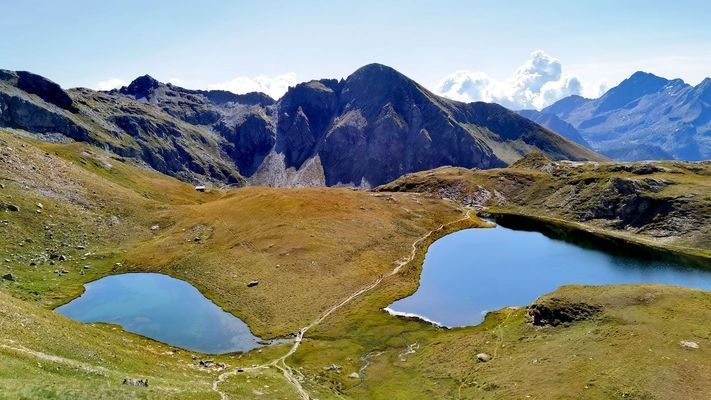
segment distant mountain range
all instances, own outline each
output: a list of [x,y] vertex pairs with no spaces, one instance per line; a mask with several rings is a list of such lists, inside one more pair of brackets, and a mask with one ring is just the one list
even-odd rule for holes
[[679,79],[670,80],[643,72],[637,72],[597,99],[588,99],[578,96],[570,96],[560,100],[540,112],[525,110],[521,114],[577,142],[585,145],[613,159],[621,161],[632,161],[650,159],[675,159],[695,161],[711,159],[711,78],[707,78],[696,86],[692,86]]
[[483,168],[499,167],[512,163],[531,151],[537,150],[554,159],[599,160],[603,157],[499,105],[479,102],[467,104],[439,97],[393,69],[380,64],[370,64],[359,69],[344,80],[325,79],[296,85],[277,101],[262,93],[239,95],[228,92],[190,90],[159,82],[149,76],[139,77],[126,87],[106,92],[81,88],[65,90],[43,77],[26,72],[0,71],[0,126],[19,129],[45,140],[75,140],[88,142],[111,151],[121,157],[132,158],[162,172],[193,182],[209,180],[237,184],[251,183],[276,186],[335,185],[375,186],[392,180],[403,174],[447,165]]

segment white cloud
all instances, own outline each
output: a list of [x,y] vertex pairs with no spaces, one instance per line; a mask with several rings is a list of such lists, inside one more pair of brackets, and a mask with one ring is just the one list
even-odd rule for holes
[[234,93],[241,94],[257,91],[266,93],[273,98],[278,99],[288,90],[289,86],[295,86],[297,82],[296,74],[292,72],[278,75],[271,77],[264,75],[253,77],[238,77],[228,81],[220,83],[208,85],[208,89],[214,89],[227,90]]
[[466,102],[477,101],[495,102],[514,110],[532,108],[540,109],[566,96],[583,93],[583,85],[577,77],[572,75],[563,73],[560,61],[540,50],[531,53],[530,58],[514,72],[510,78],[503,80],[497,80],[490,77],[485,72],[463,70],[455,72],[445,77],[435,88],[435,92],[452,99]]
[[106,80],[98,82],[94,87],[95,90],[100,90],[107,91],[113,89],[119,88],[128,84],[128,82],[124,80],[117,78],[111,78]]
[[166,82],[173,85],[181,87],[187,87],[185,86],[189,83],[179,78],[171,78]]

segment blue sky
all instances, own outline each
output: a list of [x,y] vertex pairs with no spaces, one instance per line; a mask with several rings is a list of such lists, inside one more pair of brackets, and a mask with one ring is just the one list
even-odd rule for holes
[[18,1],[0,0],[0,68],[28,70],[47,76],[66,87],[80,86],[97,87],[101,81],[126,82],[146,72],[163,81],[171,80],[189,87],[224,87],[239,91],[258,87],[278,93],[290,82],[329,77],[344,77],[365,63],[378,62],[390,65],[428,87],[438,89],[456,71],[469,72],[468,79],[485,74],[490,90],[509,93],[521,66],[535,58],[531,54],[538,49],[561,67],[560,79],[577,78],[582,93],[594,95],[601,84],[615,84],[638,69],[669,77],[679,77],[694,85],[711,73],[711,29],[708,23],[711,7],[708,1],[487,1],[208,1],[46,1],[34,0]]

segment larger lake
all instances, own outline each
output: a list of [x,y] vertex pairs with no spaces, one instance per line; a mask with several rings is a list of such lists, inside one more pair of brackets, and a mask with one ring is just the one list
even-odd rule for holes
[[194,287],[188,283],[162,274],[150,273],[130,273],[110,276],[86,284],[84,294],[69,303],[59,307],[54,311],[81,322],[103,322],[121,325],[125,330],[158,340],[165,343],[190,350],[214,354],[250,350],[260,346],[260,338],[253,335],[246,324],[238,318],[226,312],[206,298]]
[[395,314],[417,316],[446,327],[459,327],[479,324],[487,312],[510,306],[527,305],[540,296],[568,284],[604,285],[608,284],[653,283],[676,285],[707,290],[711,290],[711,270],[690,268],[670,261],[646,260],[620,256],[554,239],[537,232],[514,230],[498,226],[494,228],[462,230],[448,235],[436,241],[429,247],[424,263],[418,290],[412,295],[395,302],[385,310]]

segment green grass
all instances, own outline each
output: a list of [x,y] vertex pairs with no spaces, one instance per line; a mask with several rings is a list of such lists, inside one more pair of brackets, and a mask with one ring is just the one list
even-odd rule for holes
[[[220,398],[210,389],[219,372],[197,368],[193,355],[202,360],[208,356],[176,349],[104,324],[79,324],[49,310],[79,295],[85,282],[113,273],[128,271],[158,271],[187,280],[222,307],[245,320],[257,336],[285,336],[310,322],[327,308],[391,270],[398,261],[408,256],[413,242],[431,230],[462,217],[461,206],[434,196],[408,193],[372,193],[333,188],[287,189],[249,188],[199,193],[190,185],[125,162],[87,145],[37,143],[0,132],[0,147],[14,150],[0,160],[0,201],[20,205],[20,212],[1,212],[0,247],[0,265],[16,277],[17,282],[0,281],[0,398]],[[484,225],[476,217],[437,231],[419,247],[414,260],[374,289],[353,300],[308,332],[302,346],[286,362],[305,376],[302,385],[315,398],[413,399],[500,398],[682,399],[710,397],[711,355],[711,295],[707,292],[664,286],[564,287],[546,296],[604,306],[602,313],[589,320],[556,327],[535,327],[528,323],[525,308],[510,308],[491,313],[476,327],[445,330],[419,321],[393,317],[380,309],[416,290],[426,249],[431,242],[453,230]],[[457,200],[478,187],[497,188],[515,202],[528,202],[528,213],[549,213],[560,224],[580,224],[550,204],[571,181],[592,178],[594,187],[603,188],[607,178],[632,175],[572,166],[565,180],[531,168],[480,171],[446,168],[421,173],[399,182],[398,190],[424,188]],[[232,398],[297,398],[296,393],[275,367],[234,374],[218,387]],[[700,193],[691,201],[702,216],[706,215],[707,175],[687,172],[663,175],[677,183],[654,195],[670,198],[692,191]],[[287,353],[289,343],[246,353],[208,358],[237,367],[260,365]],[[707,231],[700,230],[668,243],[703,250]],[[649,241],[643,233],[621,233],[594,223],[581,226],[630,240]],[[29,259],[56,251],[69,260],[29,266]],[[148,389],[121,385],[125,377],[150,379]],[[680,348],[679,340],[693,340],[701,345],[696,351]],[[494,356],[490,362],[478,363],[475,356],[482,351]],[[347,376],[362,369],[368,354],[368,367],[358,380]],[[245,282],[259,278],[260,285],[248,289]],[[326,368],[333,363],[342,367],[340,373]],[[53,273],[61,264],[69,274]],[[42,214],[34,212],[41,201]]]

